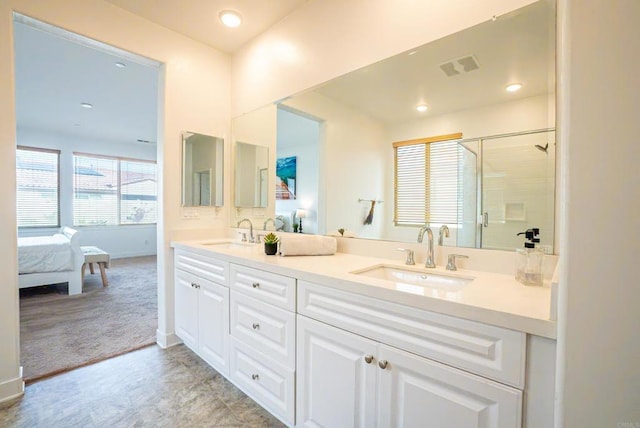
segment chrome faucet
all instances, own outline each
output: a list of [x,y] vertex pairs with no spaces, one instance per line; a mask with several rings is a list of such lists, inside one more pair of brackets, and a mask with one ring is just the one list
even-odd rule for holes
[[240,227],[241,224],[248,221],[250,229],[249,241],[250,243],[254,243],[256,242],[253,234],[253,226],[251,220],[247,218],[245,218],[237,222],[237,227]]
[[435,268],[436,266],[434,261],[433,238],[433,234],[431,228],[427,226],[422,226],[419,231],[417,239],[417,243],[422,243],[424,234],[426,231],[428,238],[428,249],[427,258],[425,262],[425,267],[430,268]]
[[264,222],[263,226],[263,230],[267,231],[267,226],[269,222],[272,222],[275,230],[277,227],[274,219],[272,218],[267,218]]
[[441,246],[443,245],[443,235],[448,238],[450,236],[450,232],[448,226],[444,224],[439,228],[439,232],[438,245]]

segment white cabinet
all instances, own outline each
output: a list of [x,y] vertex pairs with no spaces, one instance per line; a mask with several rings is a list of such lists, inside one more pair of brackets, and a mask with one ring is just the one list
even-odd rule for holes
[[368,428],[374,426],[376,406],[376,365],[373,359],[377,349],[376,342],[302,316],[297,315],[297,326],[298,348],[297,355],[297,385],[296,426],[315,427],[355,427]]
[[295,419],[295,380],[296,330],[295,313],[296,279],[239,265],[230,264],[230,280],[231,296],[230,300],[231,314],[230,334],[231,338],[229,378],[246,393],[286,424],[293,426]]
[[492,427],[519,427],[521,423],[522,395],[521,391],[410,353],[393,348],[302,316],[298,315],[297,406],[297,426],[354,427]]
[[[217,283],[208,278],[217,278],[218,274],[212,276],[212,272],[220,271],[223,278],[228,268],[224,262],[201,260],[185,252],[176,252],[175,286],[175,327],[176,333],[185,344],[218,371],[224,375],[228,375],[229,333],[229,289],[223,285]],[[201,268],[195,270],[184,260],[197,260]]]

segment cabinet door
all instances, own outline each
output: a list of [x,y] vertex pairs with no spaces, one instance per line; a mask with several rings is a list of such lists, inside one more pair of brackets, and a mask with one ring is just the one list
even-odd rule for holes
[[177,336],[183,341],[185,345],[197,352],[198,332],[198,291],[195,287],[198,281],[197,277],[181,270],[175,269],[175,328]]
[[379,370],[378,423],[379,427],[462,428],[480,427],[485,428],[512,428],[521,426],[522,393],[518,390],[418,356],[380,344],[378,356],[382,364],[386,363],[386,368]]
[[296,426],[321,427],[372,427],[375,423],[376,375],[376,342],[302,316],[297,315],[297,367]]
[[201,357],[213,367],[225,376],[228,375],[229,333],[229,289],[207,280],[200,281],[198,308],[198,352]]

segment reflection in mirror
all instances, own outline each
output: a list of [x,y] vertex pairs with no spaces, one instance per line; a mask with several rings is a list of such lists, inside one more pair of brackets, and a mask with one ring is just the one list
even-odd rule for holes
[[[539,226],[544,246],[552,246],[554,233],[555,137],[552,131],[555,127],[555,1],[540,0],[525,7],[345,75],[311,90],[284,100],[278,107],[276,157],[296,156],[297,163],[312,162],[317,173],[317,193],[309,198],[313,219],[305,219],[305,233],[313,225],[317,233],[336,233],[340,228],[351,237],[416,242],[418,224],[400,224],[395,217],[395,179],[393,142],[423,140],[432,136],[461,133],[458,143],[463,148],[464,159],[456,164],[455,205],[450,207],[456,214],[454,219],[448,219],[449,237],[443,236],[443,244],[483,248],[512,249],[523,245],[512,233]],[[283,111],[319,122],[317,153],[309,155],[304,152],[310,140],[298,137],[296,145],[282,139],[291,132],[280,118]],[[518,91],[510,92],[505,89],[511,82],[523,85]],[[426,222],[437,232],[442,223],[429,221],[425,211]],[[270,206],[265,216],[274,216],[279,212]],[[301,202],[295,202],[296,208],[307,208]],[[297,187],[301,188],[303,180],[298,176]],[[281,145],[287,148],[281,155]],[[287,207],[284,214],[294,207]]]
[[239,208],[262,208],[267,207],[268,201],[269,163],[268,148],[247,143],[237,142],[235,146],[235,159],[236,163],[235,168],[235,206]]
[[185,132],[181,135],[183,140],[182,151],[182,205],[186,207],[201,206],[223,206],[223,191],[224,139],[196,133]]

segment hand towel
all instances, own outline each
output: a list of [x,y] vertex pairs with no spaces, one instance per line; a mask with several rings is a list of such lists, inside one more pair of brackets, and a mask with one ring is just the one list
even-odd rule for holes
[[291,234],[286,234],[281,237],[280,244],[280,256],[287,256],[312,255],[333,255],[337,250],[337,240],[333,237],[317,235]]

